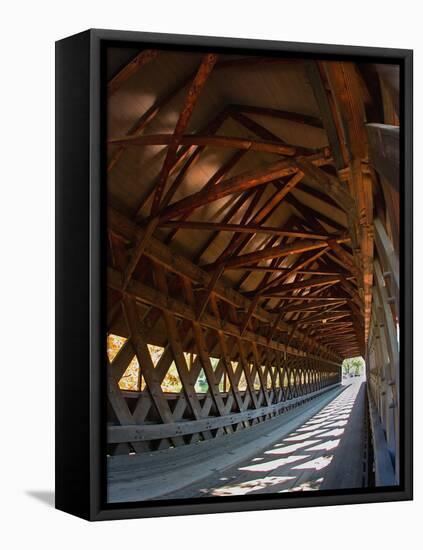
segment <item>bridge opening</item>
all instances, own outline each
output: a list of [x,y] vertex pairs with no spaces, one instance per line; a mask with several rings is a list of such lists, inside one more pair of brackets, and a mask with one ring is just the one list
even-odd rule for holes
[[341,366],[342,370],[342,377],[344,381],[350,378],[358,377],[364,380],[366,379],[366,366],[364,358],[360,356],[356,356],[358,357],[353,357],[344,359]]
[[108,495],[110,503],[190,496],[209,496],[362,487],[370,484],[391,485],[399,481],[399,225],[398,160],[399,113],[396,108],[399,80],[397,68],[352,62],[246,57],[174,51],[140,51],[132,62],[133,51],[115,47],[108,50],[108,210],[107,327],[108,418],[107,433]]

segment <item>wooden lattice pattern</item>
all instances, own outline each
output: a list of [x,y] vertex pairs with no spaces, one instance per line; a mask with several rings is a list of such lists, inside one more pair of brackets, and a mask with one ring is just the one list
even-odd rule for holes
[[[371,342],[371,357],[382,351],[372,344],[380,322],[378,311],[386,302],[383,269],[374,255],[385,256],[390,244],[381,219],[374,220],[373,193],[382,187],[370,163],[365,123],[369,102],[365,81],[355,63],[310,61],[276,58],[236,58],[204,53],[196,69],[157,97],[121,136],[109,136],[109,178],[128,161],[127,151],[160,146],[164,147],[154,184],[134,192],[130,209],[122,208],[109,192],[108,223],[108,334],[120,339],[119,349],[108,350],[109,453],[143,452],[194,443],[237,431],[282,413],[340,381],[342,359],[365,354]],[[193,113],[214,74],[265,66],[276,67],[299,66],[311,88],[319,116],[260,106],[228,103],[193,133],[187,133]],[[139,72],[160,62],[163,52],[145,49],[109,81],[108,94],[117,110],[119,93]],[[306,130],[325,132],[328,146],[315,148],[290,144],[267,128],[263,120],[291,122]],[[184,188],[188,176],[209,149],[235,151],[220,159],[220,166],[199,186]],[[176,98],[183,97],[172,133],[155,135],[147,129]],[[210,238],[199,248],[185,254],[174,244],[184,231],[195,239],[196,232],[209,232]],[[225,125],[236,123],[243,136],[224,135]],[[278,226],[274,217],[288,204],[290,215]],[[257,159],[253,168],[239,169],[245,159]],[[237,284],[228,284],[227,274],[241,273]],[[261,276],[257,284],[245,288],[250,275]],[[208,205],[222,205],[208,218]],[[272,155],[273,162],[262,163],[262,154]],[[315,204],[325,203],[326,214]],[[391,365],[396,361],[390,345]]]

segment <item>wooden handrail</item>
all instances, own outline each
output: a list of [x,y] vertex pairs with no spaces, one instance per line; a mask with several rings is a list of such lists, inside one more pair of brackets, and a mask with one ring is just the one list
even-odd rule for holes
[[339,383],[335,383],[313,392],[268,406],[257,409],[250,409],[243,412],[201,419],[200,420],[176,422],[161,424],[125,425],[108,426],[108,443],[116,443],[132,441],[145,441],[191,434],[236,424],[252,420],[259,417],[264,417],[268,415],[277,415],[283,412],[286,408],[298,405],[303,402],[318,396],[341,385]]

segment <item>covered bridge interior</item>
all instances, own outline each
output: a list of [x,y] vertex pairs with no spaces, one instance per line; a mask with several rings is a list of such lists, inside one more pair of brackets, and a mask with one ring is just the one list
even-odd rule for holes
[[[137,473],[131,478],[128,460],[160,464],[162,455],[175,466],[180,457],[195,457],[192,449],[211,448],[220,441],[236,455],[240,433],[283,420],[292,410],[313,405],[333,391],[341,392],[343,359],[360,356],[366,360],[362,422],[369,441],[368,484],[397,484],[399,473],[399,95],[399,68],[393,65],[206,52],[108,48],[108,164],[107,169],[108,223],[108,454],[111,476],[126,475],[126,486],[136,485]],[[134,499],[148,498],[138,491]]]

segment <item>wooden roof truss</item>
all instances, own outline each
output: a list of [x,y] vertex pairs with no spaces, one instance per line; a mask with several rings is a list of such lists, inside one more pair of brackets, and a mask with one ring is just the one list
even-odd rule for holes
[[[188,131],[192,115],[216,72],[273,63],[260,58],[226,58],[210,53],[203,56],[195,72],[181,79],[134,121],[124,136],[110,136],[109,175],[125,160],[126,149],[165,146],[165,155],[153,186],[146,190],[140,180],[139,197],[131,212],[124,211],[110,199],[108,212],[109,262],[107,281],[109,290],[108,317],[109,330],[129,338],[109,366],[110,443],[114,452],[142,451],[185,444],[231,432],[278,414],[295,402],[339,380],[341,361],[346,357],[366,354],[372,311],[373,261],[373,185],[376,177],[368,162],[363,87],[354,63],[282,60],[278,63],[303,65],[320,112],[318,117],[269,107],[229,103],[197,131]],[[264,121],[285,121],[325,131],[329,147],[311,148],[285,141],[267,128]],[[213,175],[189,194],[178,198],[179,191],[208,148],[218,151],[231,150]],[[160,51],[143,51],[109,82],[109,96],[117,96],[124,83],[161,57]],[[148,128],[179,93],[185,96],[172,133],[151,133]],[[117,383],[135,356],[141,366],[139,391],[122,395]],[[206,232],[208,239],[193,255],[185,255],[173,247],[182,231],[188,240]],[[160,386],[171,365],[175,365],[182,385],[180,394],[166,395]],[[233,174],[242,160],[266,153],[279,158]],[[214,203],[223,205],[213,218],[199,220],[196,214],[201,208]],[[280,227],[269,221],[282,205],[289,206],[291,215]],[[244,137],[221,134],[224,123],[230,119],[246,132]],[[205,260],[223,233],[229,237],[212,262]],[[148,344],[162,345],[165,351],[157,364],[153,364]],[[200,371],[204,372],[209,388],[204,395],[194,389]],[[230,284],[230,275],[241,275],[236,283]],[[317,206],[320,200],[329,207],[324,212]],[[241,378],[245,379],[246,389],[239,390]],[[211,363],[212,356],[218,359],[217,367]]]

